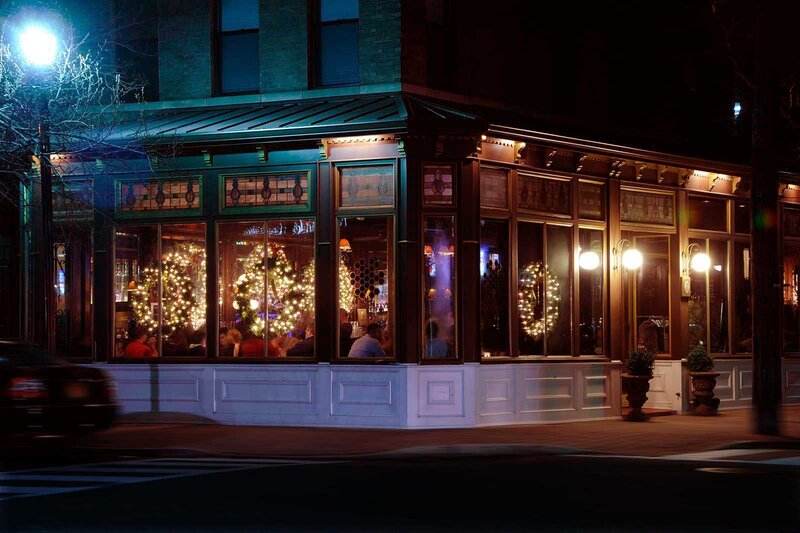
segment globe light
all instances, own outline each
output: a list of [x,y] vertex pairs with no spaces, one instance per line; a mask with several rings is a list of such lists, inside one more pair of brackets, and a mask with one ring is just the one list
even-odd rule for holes
[[637,250],[633,248],[629,248],[623,253],[622,258],[622,264],[625,269],[629,270],[633,270],[638,269],[642,265],[643,261],[643,257],[641,253]]
[[595,270],[599,266],[600,262],[600,257],[596,252],[592,251],[585,251],[580,254],[579,259],[579,265],[581,269],[588,270]]
[[27,62],[35,66],[50,66],[55,60],[57,49],[57,40],[54,34],[41,26],[29,26],[21,32],[19,39],[19,43],[21,51]]
[[711,259],[707,254],[702,252],[698,252],[693,255],[691,259],[690,264],[691,268],[696,272],[700,273],[704,273],[708,271],[711,265]]

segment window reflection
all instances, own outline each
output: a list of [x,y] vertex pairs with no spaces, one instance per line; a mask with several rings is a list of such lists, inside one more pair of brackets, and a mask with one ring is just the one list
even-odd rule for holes
[[733,285],[733,301],[736,306],[734,313],[734,345],[738,353],[752,353],[752,323],[751,300],[750,269],[750,250],[749,243],[737,241],[734,245],[734,253],[732,259]]
[[[800,352],[800,243],[792,241],[785,241],[783,247],[783,324],[784,336],[783,343],[785,352]],[[752,341],[748,344],[752,347]]]
[[484,356],[509,356],[508,337],[509,320],[508,315],[508,269],[509,265],[508,246],[508,223],[504,221],[487,219],[481,221],[480,264],[481,287],[480,292],[480,315],[481,351]]
[[629,309],[633,309],[633,331],[628,331],[633,338],[633,347],[642,346],[654,353],[669,353],[670,347],[669,325],[669,236],[634,236],[632,241],[643,257],[643,265],[633,274],[635,282],[634,302],[628,302]]
[[424,334],[424,358],[445,358],[455,356],[455,257],[454,216],[427,216],[424,223],[423,262]]
[[581,228],[579,232],[579,254],[588,254],[585,259],[579,262],[579,303],[580,355],[599,355],[603,353],[604,326],[603,321],[603,312],[604,298],[603,289],[604,269],[603,246],[604,235],[602,230],[589,229]]
[[338,289],[340,310],[339,357],[393,357],[392,336],[391,297],[393,293],[392,217],[350,217],[339,219],[339,260]]

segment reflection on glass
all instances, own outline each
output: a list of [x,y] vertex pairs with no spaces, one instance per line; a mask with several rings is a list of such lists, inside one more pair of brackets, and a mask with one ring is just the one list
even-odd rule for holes
[[[699,272],[690,268],[691,288],[691,295],[688,303],[689,325],[689,349],[699,345],[707,346],[707,307],[706,272]],[[697,244],[698,247],[694,253],[708,253],[705,239],[689,239],[690,244]]]
[[175,224],[162,226],[161,277],[161,354],[166,357],[173,356],[183,356],[206,357],[206,269],[205,224]]
[[603,321],[603,306],[604,302],[603,293],[604,266],[603,251],[603,231],[592,229],[579,229],[579,253],[591,253],[596,255],[598,259],[585,266],[590,266],[596,262],[597,264],[594,268],[588,269],[581,265],[579,272],[579,290],[578,294],[579,302],[580,355],[601,355],[603,351],[604,326]]
[[738,200],[734,200],[734,211],[735,215],[734,219],[735,229],[734,227],[736,233],[746,234],[750,234],[750,218],[751,220],[749,202]]
[[69,356],[88,357],[92,355],[92,291],[91,287],[92,269],[92,248],[91,227],[67,221],[60,221],[54,228],[54,269],[56,294],[55,347],[57,353]]
[[[784,335],[783,344],[785,352],[800,352],[800,299],[798,295],[800,290],[800,244],[792,241],[785,241],[783,247],[783,284],[784,288],[783,303],[783,327]],[[752,348],[752,339],[749,343],[749,347]]]
[[[548,326],[545,330],[547,355],[570,355],[572,351],[572,298],[572,227],[556,226],[547,224],[547,263],[546,267],[547,281],[545,293],[546,313]],[[555,278],[555,286],[551,286],[550,277]]]
[[738,242],[734,243],[734,253],[732,259],[733,285],[733,301],[736,306],[734,313],[734,345],[738,353],[752,353],[752,322],[750,272],[750,250],[749,243]]
[[557,278],[552,271],[546,268],[543,251],[543,224],[520,222],[518,226],[518,283],[517,287],[518,297],[518,324],[519,332],[518,339],[520,355],[544,355],[545,332],[552,331],[559,318],[558,311],[558,302],[556,302],[555,313],[546,311],[546,307],[560,293],[560,286]]
[[508,234],[508,224],[503,220],[481,220],[480,263],[480,274],[481,278],[480,301],[481,353],[485,356],[509,356],[508,341],[508,273],[509,269]]
[[668,353],[670,349],[669,328],[669,236],[637,236],[633,241],[636,248],[641,251],[643,258],[642,266],[636,273],[635,310],[634,330],[636,346],[642,346],[654,353]]
[[454,216],[427,216],[424,222],[423,259],[424,335],[424,358],[445,358],[455,356],[455,251]]
[[722,199],[690,196],[687,202],[687,214],[689,227],[692,229],[697,229],[719,231],[727,231],[727,214],[728,204],[727,200]]
[[340,310],[339,357],[393,357],[392,336],[391,297],[393,293],[392,217],[351,217],[339,219],[339,277],[338,287]]
[[717,240],[709,240],[709,254],[711,261],[711,267],[708,272],[708,294],[709,308],[708,312],[709,322],[709,352],[714,353],[729,353],[728,338],[728,302],[726,278],[727,267],[728,245],[727,241]]

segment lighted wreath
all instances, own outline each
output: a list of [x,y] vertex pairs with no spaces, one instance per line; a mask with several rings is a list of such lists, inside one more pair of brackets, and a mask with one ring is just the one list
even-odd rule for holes
[[[559,314],[560,287],[556,276],[540,262],[526,264],[520,274],[519,285],[518,304],[521,325],[524,332],[535,340],[540,339],[545,332],[550,333],[558,322]],[[541,306],[544,311],[539,310],[539,314],[544,316],[537,316],[537,309]]]

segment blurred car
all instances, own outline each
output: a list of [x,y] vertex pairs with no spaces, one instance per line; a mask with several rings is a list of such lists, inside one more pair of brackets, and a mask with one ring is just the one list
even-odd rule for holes
[[13,435],[40,436],[67,436],[109,428],[113,422],[117,409],[112,381],[99,369],[74,365],[54,356],[38,346],[14,341],[0,341],[0,438]]

